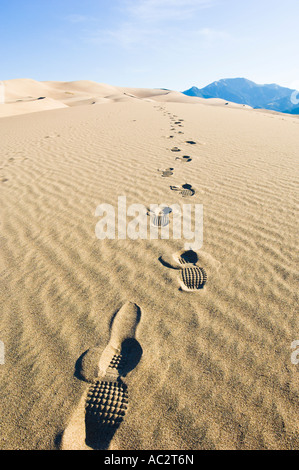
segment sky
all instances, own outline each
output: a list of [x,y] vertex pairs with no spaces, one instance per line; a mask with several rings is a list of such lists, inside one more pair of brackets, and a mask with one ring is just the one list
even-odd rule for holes
[[299,0],[96,0],[0,0],[0,80],[19,78],[30,78],[41,81],[46,80],[70,81],[77,80],[92,80],[117,86],[161,88],[183,91],[193,86],[202,87],[222,78],[244,77],[261,84],[274,83],[292,88],[299,89]]

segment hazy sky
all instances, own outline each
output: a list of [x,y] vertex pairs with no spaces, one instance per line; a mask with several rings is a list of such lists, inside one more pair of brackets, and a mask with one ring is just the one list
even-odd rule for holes
[[182,91],[194,85],[200,87],[221,78],[244,77],[260,83],[276,83],[293,88],[299,87],[299,0],[79,0],[0,0],[0,80],[16,78],[32,78],[38,80],[69,80],[88,79],[119,86],[162,87]]

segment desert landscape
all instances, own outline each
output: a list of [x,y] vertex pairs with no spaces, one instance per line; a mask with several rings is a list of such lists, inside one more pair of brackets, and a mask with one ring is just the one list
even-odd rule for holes
[[[1,450],[16,449],[200,450],[299,449],[298,406],[298,367],[291,362],[292,344],[298,337],[298,269],[297,259],[298,149],[299,116],[254,109],[222,100],[191,97],[172,90],[117,87],[90,81],[61,82],[15,79],[2,82],[5,90],[5,103],[0,104],[1,206],[1,294],[0,339],[5,348],[5,362],[0,365],[0,446]],[[203,246],[197,250],[185,249],[186,239],[98,239],[95,230],[99,218],[95,211],[101,203],[117,207],[119,196],[126,196],[127,204],[202,205],[203,209]],[[161,232],[163,225],[172,225],[172,213],[163,211],[146,217]]]

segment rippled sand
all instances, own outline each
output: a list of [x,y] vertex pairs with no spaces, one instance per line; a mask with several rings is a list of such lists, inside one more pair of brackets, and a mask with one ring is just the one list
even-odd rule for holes
[[[0,366],[0,449],[60,449],[62,439],[89,385],[78,373],[80,359],[85,352],[96,345],[100,357],[110,340],[112,320],[117,312],[128,300],[138,305],[142,312],[135,337],[142,350],[140,361],[123,379],[128,389],[129,407],[124,419],[108,444],[111,449],[298,449],[298,366],[291,363],[291,343],[298,338],[298,320],[296,314],[298,277],[296,267],[297,250],[298,142],[299,121],[296,117],[269,113],[184,98],[174,92],[104,88],[90,89],[90,84],[76,81],[77,85],[41,84],[53,91],[44,99],[61,103],[61,108],[19,115],[0,118],[1,180],[1,295],[0,340],[5,344],[5,364]],[[191,293],[180,289],[180,268],[170,265],[174,254],[184,249],[185,240],[98,240],[95,235],[96,207],[103,202],[117,206],[118,196],[126,196],[128,204],[204,204],[204,244],[199,253],[199,266],[206,271],[207,281],[203,288]],[[44,88],[36,90],[34,82],[31,89],[21,91],[12,84],[9,92],[10,108],[0,115],[14,114],[17,96],[28,97],[41,107]],[[77,448],[85,448],[83,424],[79,423]],[[181,186],[187,184],[195,191],[183,198]]]

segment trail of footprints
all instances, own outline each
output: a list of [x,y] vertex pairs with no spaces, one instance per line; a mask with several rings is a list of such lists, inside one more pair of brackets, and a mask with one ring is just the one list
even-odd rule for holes
[[[177,133],[182,135],[183,131],[177,131],[177,126],[178,127],[183,127],[184,120],[179,118],[178,116],[166,111],[167,110],[163,107],[158,106],[156,107],[159,111],[163,111],[164,116],[170,116],[171,127],[170,129],[177,132]],[[191,197],[195,195],[195,191],[191,184],[186,183],[179,186],[170,186],[170,191],[176,191],[182,198]],[[173,146],[170,151],[177,154],[175,158],[175,162],[186,163],[192,162],[192,157],[188,155],[181,155],[182,150],[178,146]],[[171,168],[159,169],[157,170],[163,178],[167,178],[173,176],[175,170],[172,166]],[[158,222],[158,216],[156,213],[155,217],[151,220],[154,225],[160,224],[157,226],[164,226],[163,223]],[[192,140],[189,140],[184,143],[191,145],[196,145],[196,142]],[[165,219],[161,211],[160,217],[161,221]],[[171,134],[168,138],[170,139],[174,139],[175,135]]]
[[[82,360],[80,373],[82,378],[90,383],[85,400],[85,444],[94,449],[107,449],[115,433],[123,421],[129,406],[128,388],[122,378],[137,365],[142,355],[142,349],[140,345],[135,339],[135,334],[141,315],[141,309],[135,304],[127,302],[116,315],[112,323],[110,341],[99,357],[99,349],[95,347],[88,351],[86,357]],[[175,253],[170,260],[160,260],[166,267],[179,270],[178,281],[179,288],[186,292],[197,292],[203,289],[207,281],[207,274],[203,267],[198,266],[198,256],[193,250]],[[172,211],[168,206],[154,211],[148,209],[148,215],[153,225],[159,228],[166,227],[170,222],[169,217]],[[183,198],[195,196],[195,191],[191,184],[185,183],[180,186],[170,186],[170,190],[175,192]],[[62,448],[68,449],[72,446],[71,441],[76,433],[76,419],[66,430],[62,439]],[[174,126],[183,127],[183,119],[179,119],[178,116],[167,113],[170,117],[172,124],[171,130],[177,130]],[[162,178],[172,177],[175,170],[174,166],[163,169],[157,169]],[[174,160],[183,163],[191,163],[192,157],[185,155],[178,155]],[[174,153],[180,153],[181,149],[175,146],[170,151]],[[195,141],[186,141],[186,144],[195,145]],[[92,369],[96,373],[90,373],[90,364],[93,364]],[[157,107],[162,111],[166,114],[165,108]],[[175,135],[170,135],[168,139],[174,139]],[[178,134],[184,133],[178,130]]]
[[[175,131],[179,134],[183,134],[183,131],[177,131],[177,126],[178,127],[183,127],[184,120],[177,117],[177,115],[173,115],[169,112],[166,112],[166,109],[164,107],[156,106],[159,111],[163,111],[164,116],[170,116],[171,126],[170,130]],[[195,191],[190,184],[186,183],[180,186],[170,186],[170,190],[176,191],[183,197],[192,197],[195,193]],[[181,155],[182,150],[178,146],[174,146],[169,150],[175,154],[179,154],[174,158],[176,162],[184,163],[188,163],[192,162],[192,157],[188,155]],[[175,169],[171,167],[170,168],[160,169],[157,170],[163,178],[167,178],[173,176]],[[196,142],[192,140],[189,140],[184,143],[191,145],[196,145]],[[169,135],[168,138],[173,139],[176,137],[173,135]]]
[[[183,253],[176,258],[176,263],[174,267],[172,263],[168,263],[168,267],[173,267],[176,269],[180,268],[179,281],[179,285],[182,290],[189,292],[196,292],[200,290],[205,286],[207,279],[207,275],[205,270],[197,265],[198,261],[198,258],[195,252],[190,251]],[[167,226],[170,222],[169,220],[170,208],[163,208],[154,213],[148,213],[151,218],[151,222],[154,226],[161,227]],[[195,191],[191,184],[186,183],[179,186],[171,185],[170,190],[175,192],[183,198],[191,197],[195,195]],[[169,115],[171,124],[170,131],[176,131],[180,135],[184,132],[176,128],[183,127],[184,120],[177,117],[177,115],[172,115],[170,112],[166,113],[165,107],[158,107],[158,111],[163,111],[165,116]],[[163,178],[173,176],[175,169],[171,167],[162,170],[158,170]],[[174,161],[178,161],[182,163],[190,163],[193,159],[188,155],[177,155]],[[177,154],[180,154],[181,150],[178,146],[173,146],[170,151]],[[196,145],[196,142],[192,140],[188,140],[184,143],[191,146]],[[168,139],[173,139],[176,137],[172,134]]]

